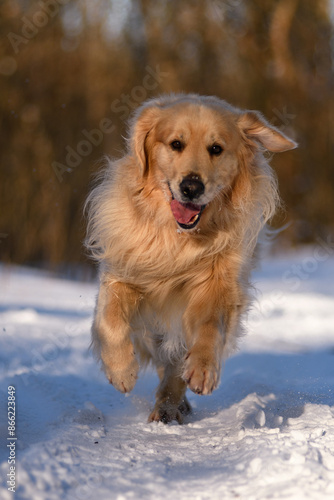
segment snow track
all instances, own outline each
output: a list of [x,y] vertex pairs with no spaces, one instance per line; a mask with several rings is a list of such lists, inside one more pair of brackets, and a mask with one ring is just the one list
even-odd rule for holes
[[16,498],[29,500],[90,499],[108,500],[149,499],[294,499],[334,499],[334,259],[316,247],[285,257],[266,259],[261,270],[253,277],[259,292],[257,304],[249,315],[248,333],[242,342],[240,352],[227,361],[219,389],[207,398],[187,392],[194,411],[183,425],[147,424],[147,418],[153,403],[158,378],[152,373],[142,374],[133,392],[128,398],[116,392],[105,380],[88,351],[90,326],[96,289],[94,285],[60,280],[46,273],[19,268],[0,268],[0,382],[1,397],[0,428],[2,438],[0,452],[2,484],[0,496],[3,500],[14,498],[7,488],[7,386],[15,385],[17,402]]

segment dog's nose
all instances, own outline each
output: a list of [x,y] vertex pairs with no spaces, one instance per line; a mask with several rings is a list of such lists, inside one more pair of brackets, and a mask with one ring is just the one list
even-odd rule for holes
[[180,184],[180,190],[183,197],[188,199],[188,200],[192,201],[197,198],[198,198],[204,193],[205,187],[200,177],[200,176],[193,174],[189,174],[184,178]]

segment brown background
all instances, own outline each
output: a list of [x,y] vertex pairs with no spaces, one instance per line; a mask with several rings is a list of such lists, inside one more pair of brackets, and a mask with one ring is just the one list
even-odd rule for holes
[[326,0],[236,0],[218,1],[101,0],[87,1],[60,0],[19,1],[8,0],[0,4],[0,121],[0,260],[8,262],[57,267],[87,262],[82,247],[85,225],[82,213],[83,203],[102,155],[121,156],[123,147],[127,116],[145,99],[162,93],[183,91],[217,95],[240,107],[261,110],[271,122],[296,139],[300,145],[298,150],[275,156],[272,162],[278,176],[285,209],[274,221],[275,226],[291,223],[278,239],[280,243],[296,244],[331,238],[334,222],[333,109],[333,29],[330,16],[330,2]]

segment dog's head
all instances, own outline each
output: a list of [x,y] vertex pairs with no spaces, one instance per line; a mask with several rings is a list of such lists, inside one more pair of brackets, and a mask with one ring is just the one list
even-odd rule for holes
[[268,124],[258,111],[241,111],[214,97],[203,97],[195,95],[177,95],[152,100],[142,106],[137,112],[132,124],[130,148],[136,158],[143,177],[151,177],[164,193],[176,222],[184,230],[189,231],[197,226],[207,206],[223,193],[230,191],[241,169],[240,150],[247,148],[253,151],[268,150],[272,152],[280,152],[295,148],[297,144],[287,137],[279,130]]

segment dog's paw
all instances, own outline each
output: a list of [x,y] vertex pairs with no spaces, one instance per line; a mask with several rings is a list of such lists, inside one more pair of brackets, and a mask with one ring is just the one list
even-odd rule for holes
[[162,422],[165,424],[169,423],[175,420],[180,424],[183,424],[183,415],[187,414],[182,412],[183,408],[181,408],[182,404],[178,407],[167,402],[163,402],[161,403],[156,403],[156,404],[148,419],[148,422]]
[[123,393],[131,392],[135,385],[138,377],[139,365],[134,355],[128,360],[126,365],[122,364],[122,366],[118,361],[114,362],[110,362],[110,357],[107,364],[103,359],[103,365],[106,376],[110,383],[119,391]]
[[188,386],[194,393],[202,395],[209,395],[218,387],[220,379],[220,365],[214,357],[203,356],[199,353],[190,351],[187,355],[185,359],[184,369],[182,377],[186,382]]

